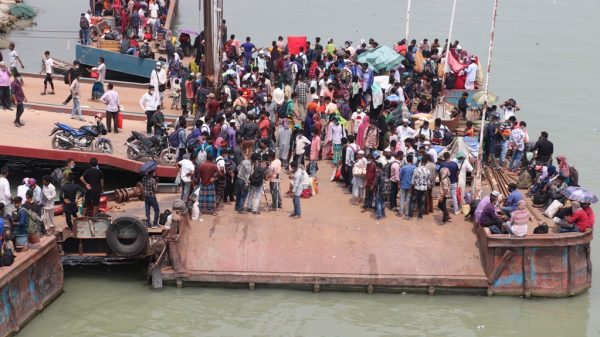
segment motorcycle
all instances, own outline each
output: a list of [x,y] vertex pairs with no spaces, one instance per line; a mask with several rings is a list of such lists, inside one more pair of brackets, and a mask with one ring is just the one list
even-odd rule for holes
[[171,123],[165,123],[162,129],[163,131],[163,136],[152,135],[148,137],[137,131],[132,131],[131,135],[127,140],[125,144],[127,147],[127,155],[129,159],[140,161],[144,158],[150,158],[154,160],[158,160],[162,165],[175,165],[177,158],[177,149],[169,145],[168,136],[166,131]]
[[52,148],[57,149],[62,149],[66,150],[77,149],[84,151],[98,152],[101,153],[112,154],[113,150],[112,144],[110,140],[101,136],[107,133],[106,129],[103,123],[97,121],[96,125],[90,124],[77,129],[66,124],[57,122],[50,135],[52,138]]

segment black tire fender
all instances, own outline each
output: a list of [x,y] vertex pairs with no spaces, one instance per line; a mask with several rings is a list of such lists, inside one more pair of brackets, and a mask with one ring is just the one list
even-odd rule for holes
[[[119,256],[126,257],[130,257],[135,256],[143,252],[148,243],[148,234],[147,227],[137,218],[129,216],[123,216],[114,220],[106,230],[106,238],[109,248]],[[129,244],[125,244],[120,241],[118,237],[119,231],[124,228],[135,232],[135,238],[133,242]]]

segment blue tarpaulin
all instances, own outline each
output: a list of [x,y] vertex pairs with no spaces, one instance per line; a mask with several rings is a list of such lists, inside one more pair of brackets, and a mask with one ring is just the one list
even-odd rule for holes
[[378,72],[385,72],[395,68],[405,59],[399,54],[391,48],[387,46],[380,46],[375,49],[363,52],[358,57],[357,61],[360,63],[367,63],[370,68]]

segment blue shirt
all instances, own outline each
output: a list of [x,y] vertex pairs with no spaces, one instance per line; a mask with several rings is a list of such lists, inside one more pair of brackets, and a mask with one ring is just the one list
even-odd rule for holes
[[448,169],[450,173],[449,175],[449,179],[451,184],[455,184],[458,183],[459,168],[457,163],[453,161],[449,161],[447,162],[443,162],[439,164],[439,170],[444,167]]
[[400,171],[400,188],[405,190],[410,188],[411,187],[413,174],[416,167],[414,164],[410,163],[407,164],[402,166],[401,170]]
[[507,207],[511,207],[513,211],[516,210],[518,202],[523,199],[521,192],[517,190],[514,190],[509,194],[505,203],[506,208]]
[[2,244],[3,243],[4,227],[4,219],[0,217],[0,248]]
[[247,42],[243,44],[242,43],[241,47],[243,50],[243,54],[244,58],[251,58],[253,53],[253,49],[255,49],[255,45],[254,44],[250,42]]

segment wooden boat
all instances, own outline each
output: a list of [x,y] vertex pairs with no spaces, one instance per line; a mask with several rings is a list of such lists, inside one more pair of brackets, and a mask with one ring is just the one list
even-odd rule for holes
[[[103,57],[108,71],[108,76],[114,78],[121,80],[138,80],[147,81],[156,63],[156,59],[146,58],[141,58],[136,56],[120,53],[119,50],[120,45],[118,41],[99,39],[90,45],[76,44],[76,58],[84,67],[93,67],[97,66],[99,57]],[[165,24],[166,30],[171,30],[173,25],[176,12],[177,0],[172,0],[169,5],[167,18]],[[160,52],[164,47],[164,39],[160,35],[156,42],[159,52],[154,54],[156,58],[162,56]],[[92,27],[101,30],[102,25],[108,25],[105,20]],[[107,21],[111,18],[105,18]]]

